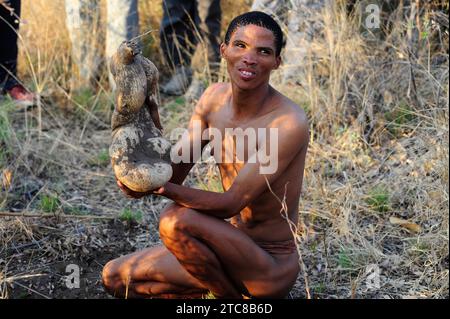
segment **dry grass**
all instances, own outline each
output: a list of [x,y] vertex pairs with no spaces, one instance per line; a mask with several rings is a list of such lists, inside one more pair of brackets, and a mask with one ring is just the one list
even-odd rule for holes
[[[369,39],[361,34],[356,17],[348,17],[338,5],[319,13],[316,19],[323,32],[314,39],[302,72],[297,79],[301,86],[282,85],[274,81],[274,85],[306,110],[310,118],[312,136],[308,155],[302,198],[299,209],[300,223],[296,233],[304,267],[301,275],[290,296],[295,298],[360,298],[449,298],[448,237],[448,28],[427,22],[436,13],[430,12],[419,18],[420,39],[410,38],[412,21],[400,13],[392,15],[392,29],[384,40]],[[25,22],[21,28],[19,73],[25,84],[40,93],[42,98],[37,109],[19,112],[7,98],[0,104],[0,212],[54,215],[50,218],[0,217],[0,298],[106,297],[99,283],[100,268],[109,258],[159,243],[157,231],[158,215],[165,202],[153,197],[140,201],[131,201],[123,197],[115,185],[106,151],[109,144],[109,123],[112,101],[107,86],[107,76],[103,71],[93,92],[69,92],[71,68],[68,37],[64,27],[63,0],[23,0]],[[192,105],[186,105],[182,99],[171,100],[163,96],[162,117],[166,131],[186,125]],[[219,179],[214,164],[210,161],[196,166],[189,176],[188,184],[220,191]],[[75,291],[64,288],[62,266],[72,262],[83,265],[84,288]],[[141,30],[156,29],[161,15],[160,2],[141,0]],[[167,76],[159,51],[157,36],[146,40],[144,50]],[[235,15],[246,10],[250,3],[224,1],[224,26]],[[380,268],[380,287],[372,290],[366,283],[366,267],[373,264]],[[420,232],[415,232],[390,222],[390,217],[400,218],[420,226]],[[112,217],[113,221],[103,221],[89,216]]]

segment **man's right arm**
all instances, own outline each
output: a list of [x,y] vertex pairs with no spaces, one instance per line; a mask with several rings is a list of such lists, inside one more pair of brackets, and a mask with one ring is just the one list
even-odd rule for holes
[[[188,128],[188,134],[184,134],[172,149],[172,152],[177,152],[179,158],[188,159],[188,161],[182,161],[178,163],[172,163],[172,168],[173,172],[172,177],[169,182],[181,185],[198,159],[204,147],[208,144],[209,140],[202,139],[202,133],[208,127],[207,118],[210,108],[210,98],[215,86],[213,85],[208,88],[203,94],[196,106],[191,117]],[[200,147],[200,152],[196,152],[195,147],[196,141]],[[189,152],[189,154],[182,153],[184,152]]]

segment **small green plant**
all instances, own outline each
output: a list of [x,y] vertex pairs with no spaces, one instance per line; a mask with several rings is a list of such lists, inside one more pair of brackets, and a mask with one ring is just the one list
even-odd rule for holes
[[185,103],[185,98],[183,97],[178,97],[175,99],[175,103],[179,105],[184,105]]
[[119,216],[119,219],[126,222],[130,223],[131,222],[137,222],[142,220],[142,212],[140,211],[132,211],[132,210],[128,208],[124,208]]
[[1,103],[0,106],[0,142],[5,142],[9,140],[11,133],[8,113],[8,109],[5,106],[8,104]]
[[85,108],[91,103],[94,96],[94,92],[90,88],[86,88],[78,91],[73,95],[73,100],[75,103],[80,105]]
[[389,210],[390,208],[390,199],[389,192],[384,185],[378,185],[370,191],[366,199],[366,203],[375,210],[379,212],[385,212]]
[[388,112],[387,111],[384,115],[387,122],[386,126],[390,133],[395,136],[399,136],[403,131],[406,125],[412,121],[413,121],[415,117],[414,112],[410,109],[409,105],[404,102],[400,102],[398,105]]
[[346,269],[353,269],[353,263],[349,253],[345,248],[341,248],[338,254],[338,264],[341,268]]
[[311,252],[316,252],[317,250],[317,245],[318,245],[317,241],[312,242],[309,247],[309,248]]
[[9,114],[13,107],[13,104],[6,101],[4,102],[0,102],[0,167],[5,166],[9,156],[12,152],[10,141],[12,132],[9,118]]
[[109,153],[108,149],[103,149],[95,156],[94,156],[88,160],[88,162],[90,165],[97,166],[107,166],[109,163],[110,162]]
[[91,212],[90,211],[83,207],[72,206],[68,207],[67,206],[63,207],[65,213],[73,215],[78,215],[80,216],[87,215]]
[[107,149],[103,149],[99,154],[97,158],[99,163],[103,165],[107,165],[108,164],[110,159],[109,158],[109,153]]
[[39,204],[39,208],[43,211],[48,213],[52,213],[56,211],[59,207],[60,206],[60,202],[58,198],[56,196],[48,195],[43,195],[40,199]]
[[421,257],[422,256],[426,256],[432,249],[431,245],[423,240],[423,239],[418,238],[414,241],[410,242],[408,253],[411,256]]
[[326,288],[325,283],[322,282],[312,287],[313,288],[313,292],[317,294],[323,294],[325,292]]
[[171,112],[179,112],[184,110],[184,108],[185,102],[186,102],[184,97],[177,97],[176,99],[166,105],[166,108]]

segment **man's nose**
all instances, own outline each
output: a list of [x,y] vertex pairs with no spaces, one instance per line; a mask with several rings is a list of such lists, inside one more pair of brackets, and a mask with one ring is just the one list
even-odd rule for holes
[[250,52],[247,52],[243,57],[243,63],[245,63],[247,65],[253,65],[257,64],[257,62],[256,58],[254,54]]

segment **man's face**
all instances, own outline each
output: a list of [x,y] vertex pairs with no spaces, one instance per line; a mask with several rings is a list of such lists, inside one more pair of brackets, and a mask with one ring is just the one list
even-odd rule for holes
[[250,25],[240,27],[235,30],[231,37],[228,45],[221,43],[221,54],[226,60],[231,82],[236,84],[240,88],[244,90],[254,89],[264,83],[268,83],[271,71],[278,68],[282,58],[276,56],[275,38],[272,32],[265,28],[250,24]]

